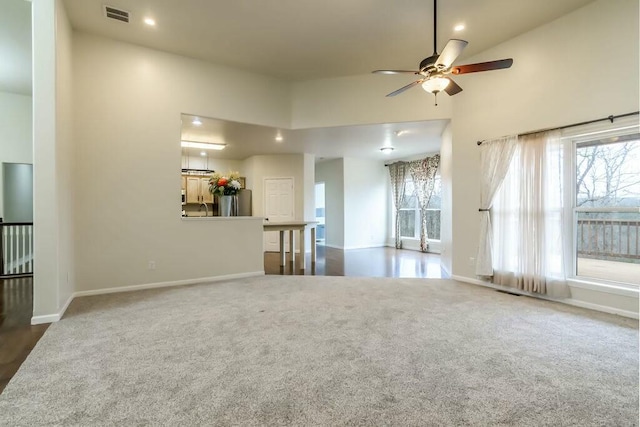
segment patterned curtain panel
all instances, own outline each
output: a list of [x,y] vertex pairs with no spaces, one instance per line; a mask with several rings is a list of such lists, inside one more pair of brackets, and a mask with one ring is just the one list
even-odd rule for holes
[[390,175],[392,196],[394,201],[395,211],[395,247],[399,250],[402,246],[400,235],[400,217],[399,212],[404,200],[406,169],[406,164],[403,162],[397,162],[389,165],[388,167]]
[[416,194],[420,208],[421,227],[420,228],[420,247],[422,252],[427,252],[428,248],[427,213],[427,206],[432,195],[435,181],[435,176],[439,165],[440,159],[440,155],[436,155],[421,160],[409,162],[408,168],[416,190]]

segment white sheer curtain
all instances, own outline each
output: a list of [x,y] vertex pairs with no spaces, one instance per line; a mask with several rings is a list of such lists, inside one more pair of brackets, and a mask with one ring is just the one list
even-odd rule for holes
[[490,213],[496,192],[502,183],[511,163],[516,148],[517,136],[509,136],[483,142],[480,147],[481,165],[480,230],[480,236],[476,267],[476,276],[493,276],[492,255],[492,229]]
[[505,178],[495,197],[492,211],[494,247],[493,254],[494,283],[517,288],[526,291],[558,297],[569,297],[569,290],[565,280],[569,257],[564,240],[566,234],[563,207],[565,190],[563,183],[563,147],[558,132],[546,132],[518,138],[516,150]]

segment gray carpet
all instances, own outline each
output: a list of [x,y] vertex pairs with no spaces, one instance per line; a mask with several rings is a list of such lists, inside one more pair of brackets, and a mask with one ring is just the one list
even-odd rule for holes
[[51,326],[0,397],[0,425],[412,425],[623,426],[638,425],[638,321],[523,297],[517,297],[447,280],[322,277],[290,277],[268,276],[238,281],[80,298],[74,301],[62,321]]

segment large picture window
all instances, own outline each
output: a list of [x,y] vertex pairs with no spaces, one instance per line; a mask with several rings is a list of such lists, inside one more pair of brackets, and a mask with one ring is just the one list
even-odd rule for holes
[[575,190],[574,225],[576,231],[575,248],[575,275],[581,277],[635,284],[640,284],[640,135],[636,133],[610,135],[575,141]]

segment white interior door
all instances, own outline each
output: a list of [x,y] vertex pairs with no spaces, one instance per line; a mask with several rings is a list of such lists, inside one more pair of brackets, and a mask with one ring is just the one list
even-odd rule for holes
[[[269,222],[285,222],[294,220],[293,189],[293,178],[267,178],[264,183],[265,195],[264,199],[265,201],[265,217],[269,219]],[[279,252],[279,231],[265,232],[264,247],[264,251],[275,252]],[[288,233],[285,233],[285,247],[288,251]]]

